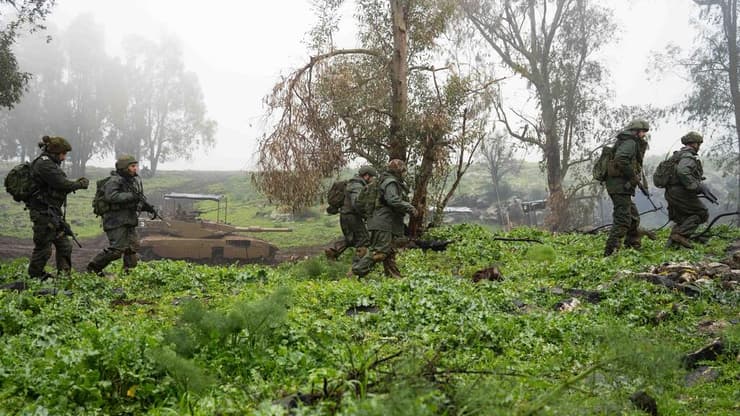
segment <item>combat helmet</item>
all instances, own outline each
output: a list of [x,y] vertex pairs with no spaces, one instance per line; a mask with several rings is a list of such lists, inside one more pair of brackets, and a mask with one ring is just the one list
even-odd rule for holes
[[626,126],[624,130],[643,130],[647,131],[650,130],[650,126],[648,122],[646,120],[642,119],[634,119]]
[[682,144],[687,145],[691,143],[697,143],[701,144],[703,141],[703,139],[702,135],[694,131],[690,131],[690,132],[681,137],[681,142]]
[[72,150],[70,143],[62,137],[58,137],[42,136],[42,142],[38,143],[39,147],[45,149],[46,152],[54,154],[59,154],[68,152]]
[[378,174],[377,170],[373,167],[369,165],[363,165],[358,171],[358,175],[361,176],[365,175],[369,175],[373,177],[377,177],[379,175]]
[[131,164],[139,163],[138,162],[134,157],[135,156],[127,155],[123,155],[118,158],[115,164],[116,171],[117,170],[123,170],[127,169]]

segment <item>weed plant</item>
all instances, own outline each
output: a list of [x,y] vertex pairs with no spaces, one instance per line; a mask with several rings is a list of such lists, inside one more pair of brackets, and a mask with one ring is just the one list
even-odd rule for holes
[[[740,292],[708,282],[696,297],[649,283],[634,276],[664,262],[720,260],[729,240],[740,238],[740,230],[722,226],[708,244],[691,250],[664,250],[667,231],[660,231],[658,241],[645,241],[642,251],[624,250],[609,258],[601,258],[605,235],[549,234],[539,230],[518,229],[498,237],[538,239],[545,244],[492,240],[493,234],[480,226],[462,225],[435,229],[428,238],[455,240],[445,252],[405,250],[398,257],[403,279],[384,278],[380,266],[365,279],[345,278],[352,253],[346,253],[338,263],[318,257],[277,266],[212,267],[177,261],[143,262],[130,274],[117,273],[119,261],[110,268],[117,276],[109,280],[87,274],[41,283],[29,281],[26,291],[0,290],[0,414],[96,415],[101,414],[159,414],[444,415],[641,415],[628,398],[636,391],[644,391],[656,399],[661,415],[726,415],[738,412],[738,391],[740,334],[737,323]],[[693,369],[683,368],[680,358],[717,338],[723,339],[725,350],[715,360],[698,363],[718,370],[716,379],[689,384],[685,378]],[[22,279],[28,261],[0,262],[0,284]],[[594,304],[584,297],[568,312],[555,307],[572,297],[570,288],[600,293]],[[496,264],[504,279],[472,283],[472,273]],[[706,321],[723,322],[722,331],[710,334],[698,328]],[[41,295],[37,291],[56,289],[56,295]]]

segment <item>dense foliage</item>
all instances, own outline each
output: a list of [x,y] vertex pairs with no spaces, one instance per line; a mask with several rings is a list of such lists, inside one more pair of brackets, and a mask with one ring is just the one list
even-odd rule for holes
[[[142,263],[133,273],[106,279],[80,274],[48,284],[30,283],[29,291],[0,291],[0,414],[286,414],[286,406],[296,406],[293,414],[563,414],[643,414],[630,403],[629,395],[641,389],[656,398],[662,415],[696,414],[723,415],[738,411],[737,382],[740,366],[736,358],[740,335],[736,321],[740,293],[707,281],[694,298],[636,278],[633,273],[667,261],[721,258],[728,241],[740,237],[738,229],[721,227],[708,245],[691,250],[663,250],[663,241],[646,241],[642,252],[628,250],[605,260],[599,256],[605,237],[570,234],[552,235],[529,229],[517,229],[505,237],[540,239],[544,244],[492,240],[493,235],[479,226],[463,225],[433,230],[433,238],[455,240],[445,252],[405,250],[399,260],[404,279],[384,279],[378,270],[362,281],[345,278],[349,263],[329,263],[321,257],[279,266],[213,267],[170,261]],[[706,344],[713,337],[698,330],[698,324],[710,320],[730,322],[721,336],[729,348],[712,365],[721,371],[716,381],[687,385],[679,357]],[[566,299],[569,287],[601,292],[600,302],[583,301],[571,311],[557,311],[553,305]],[[2,284],[23,278],[26,261],[0,263]],[[503,281],[471,282],[472,273],[495,264],[503,274]],[[56,289],[58,294],[43,296],[41,290]]]

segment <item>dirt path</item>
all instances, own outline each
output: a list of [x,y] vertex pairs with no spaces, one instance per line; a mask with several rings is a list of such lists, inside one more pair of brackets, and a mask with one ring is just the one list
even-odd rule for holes
[[[107,246],[108,242],[105,234],[94,238],[79,239],[83,247],[79,248],[73,242],[73,252],[72,256],[73,268],[78,271],[84,270],[88,262],[101,250]],[[31,239],[23,239],[11,237],[4,237],[0,236],[0,259],[7,260],[23,257],[28,258],[33,250],[33,243]],[[322,253],[325,246],[320,246],[316,246],[296,247],[279,250],[276,256],[276,263],[300,260],[318,254]],[[54,255],[53,253],[49,264],[53,264]]]

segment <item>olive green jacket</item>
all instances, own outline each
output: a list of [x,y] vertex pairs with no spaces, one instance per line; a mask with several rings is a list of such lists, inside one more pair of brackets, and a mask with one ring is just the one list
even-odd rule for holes
[[704,180],[702,164],[695,149],[689,146],[684,146],[679,152],[680,159],[676,167],[676,176],[679,184],[689,191],[696,191],[703,180]]
[[637,184],[641,181],[644,154],[647,149],[647,142],[639,138],[631,131],[623,131],[618,134],[615,146],[615,154],[613,160],[609,163],[608,176],[606,182],[606,186],[608,194],[625,194],[634,195]]
[[140,184],[134,177],[124,176],[114,170],[111,174],[111,179],[106,182],[104,188],[104,199],[111,204],[111,210],[103,215],[103,228],[106,231],[125,226],[138,226],[139,198],[133,191],[134,189],[140,192],[141,188]]
[[43,209],[47,207],[61,209],[66,200],[67,194],[82,188],[78,182],[68,180],[66,174],[61,168],[61,162],[55,154],[45,152],[31,163],[31,176],[39,191],[32,197],[28,204],[31,209]]
[[374,210],[373,215],[367,220],[367,230],[374,230],[391,232],[395,236],[402,236],[404,232],[404,225],[403,221],[405,214],[413,212],[413,207],[408,201],[408,196],[409,190],[403,180],[389,172],[386,172],[379,178],[380,206]]

